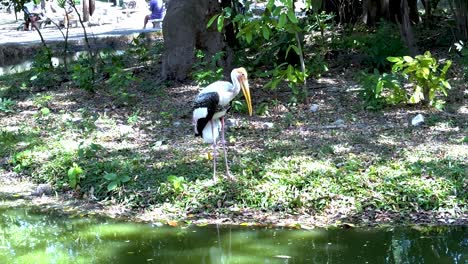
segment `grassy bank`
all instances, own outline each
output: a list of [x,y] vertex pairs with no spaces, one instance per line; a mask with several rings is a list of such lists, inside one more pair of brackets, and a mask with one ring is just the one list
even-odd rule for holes
[[[279,97],[273,101],[267,100],[261,85],[264,80],[250,80],[256,110],[261,105],[261,112],[250,118],[239,110],[229,114],[233,124],[227,131],[231,171],[237,180],[212,183],[212,161],[207,154],[212,148],[193,137],[191,124],[190,103],[198,91],[198,87],[169,84],[154,86],[152,76],[143,72],[138,77],[141,81],[126,88],[128,96],[124,98],[105,88],[92,94],[67,84],[44,91],[32,92],[21,84],[28,73],[3,77],[0,81],[1,98],[10,98],[11,104],[2,103],[0,135],[0,177],[23,177],[38,183],[49,183],[61,195],[72,194],[74,198],[97,201],[107,205],[118,205],[134,214],[146,214],[153,218],[196,219],[214,217],[227,217],[232,221],[277,222],[288,217],[315,224],[347,222],[366,224],[398,221],[421,223],[441,221],[445,223],[467,223],[467,125],[466,105],[459,105],[450,113],[419,107],[393,107],[380,112],[369,112],[360,107],[357,93],[347,89],[355,84],[347,78],[340,76],[340,81],[331,74],[319,80],[320,88],[310,87],[310,94],[320,110],[311,113],[309,104],[288,104],[289,96]],[[409,121],[420,112],[426,117],[425,125],[414,127]],[[225,167],[220,156],[218,172],[222,176]]]

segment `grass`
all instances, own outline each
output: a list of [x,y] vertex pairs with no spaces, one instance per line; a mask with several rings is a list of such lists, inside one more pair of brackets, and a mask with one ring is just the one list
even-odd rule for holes
[[[5,171],[11,170],[29,176],[33,181],[50,183],[59,191],[73,191],[79,196],[94,197],[98,200],[110,200],[134,208],[163,208],[178,215],[231,212],[237,208],[282,213],[306,213],[314,215],[330,215],[345,211],[348,218],[362,214],[368,210],[394,212],[404,215],[417,211],[466,211],[466,152],[439,155],[453,144],[462,149],[466,143],[461,135],[467,130],[456,122],[442,120],[434,114],[429,119],[429,126],[421,131],[400,127],[391,132],[376,126],[370,130],[306,130],[310,123],[294,121],[294,126],[287,120],[274,119],[276,129],[255,128],[248,122],[242,122],[238,128],[229,130],[231,170],[238,181],[232,183],[224,180],[214,185],[209,184],[212,173],[212,162],[206,154],[212,148],[203,145],[190,135],[190,124],[179,110],[184,101],[173,103],[170,94],[151,94],[151,98],[141,98],[144,102],[136,108],[129,107],[108,112],[93,111],[111,103],[111,99],[83,101],[82,91],[71,89],[65,97],[54,91],[25,97],[15,112],[4,113],[10,120],[0,131],[1,156],[9,161],[2,166]],[[460,140],[438,144],[427,150],[424,145],[434,142],[419,139],[419,133],[439,133],[433,129],[442,123],[447,121],[450,127],[458,127]],[[67,171],[75,165],[83,170],[78,179],[79,189],[73,190]],[[115,187],[109,192],[107,174],[130,178],[129,182],[117,182]],[[150,111],[154,107],[144,101],[162,104],[164,111]],[[307,113],[297,108],[297,116],[307,115],[313,121],[317,117]],[[272,119],[265,116],[253,118],[255,122]],[[220,158],[218,172],[223,175],[224,165]],[[50,114],[40,114],[43,107],[50,107]],[[368,122],[374,122],[382,114],[374,114]],[[321,116],[319,122],[336,119]],[[172,127],[173,121],[180,121],[180,127]],[[23,108],[34,109],[23,116]],[[358,119],[362,119],[359,113],[352,113]],[[334,115],[331,111],[322,115]],[[192,95],[195,91],[186,91]],[[417,139],[417,144],[410,144]],[[18,130],[10,129],[19,126]]]

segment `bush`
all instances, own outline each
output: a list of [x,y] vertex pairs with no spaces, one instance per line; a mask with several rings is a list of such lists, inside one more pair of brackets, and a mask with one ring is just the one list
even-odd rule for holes
[[[394,63],[391,74],[381,74],[375,69],[373,74],[361,73],[357,80],[363,87],[361,95],[367,108],[375,110],[389,104],[397,104],[403,102],[415,104],[422,102],[440,109],[445,102],[441,100],[436,100],[436,94],[442,94],[447,96],[447,90],[451,87],[449,83],[446,79],[446,74],[451,65],[450,59],[446,62],[442,69],[436,59],[432,57],[431,53],[427,51],[424,55],[419,55],[414,58],[409,56],[397,57],[388,57],[388,61]],[[401,78],[410,82],[413,88],[412,92],[408,94],[400,82]]]
[[374,73],[370,74],[365,72],[361,72],[357,78],[359,83],[361,84],[363,88],[360,93],[361,97],[364,101],[365,108],[369,110],[378,110],[382,109],[385,105],[394,105],[402,102],[406,102],[407,100],[406,92],[401,88],[400,82],[398,78],[395,74],[380,74],[375,68]]
[[409,103],[416,103],[423,102],[429,105],[439,108],[443,105],[443,101],[437,101],[435,97],[438,93],[447,96],[447,89],[452,88],[446,78],[446,74],[452,63],[449,59],[448,59],[442,69],[439,69],[440,65],[435,58],[433,58],[430,52],[426,51],[423,55],[418,55],[413,58],[409,56],[397,57],[388,57],[388,60],[393,63],[392,70],[394,72],[401,72],[402,76],[412,84],[413,84],[414,90],[409,100]]
[[89,92],[95,92],[95,76],[94,67],[95,63],[94,59],[90,56],[84,55],[80,55],[80,57],[73,66],[72,71],[72,79],[75,85],[80,88]]

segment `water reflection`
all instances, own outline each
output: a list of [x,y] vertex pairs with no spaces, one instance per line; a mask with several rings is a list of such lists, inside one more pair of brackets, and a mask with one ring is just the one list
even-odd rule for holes
[[307,231],[297,230],[236,227],[219,227],[215,226],[179,228],[159,227],[148,224],[119,222],[107,219],[73,218],[63,217],[29,208],[18,209],[0,207],[0,263],[155,263],[327,263],[467,263],[468,239],[466,235],[466,227],[412,228],[401,227],[388,229],[341,229],[331,230],[319,229]]

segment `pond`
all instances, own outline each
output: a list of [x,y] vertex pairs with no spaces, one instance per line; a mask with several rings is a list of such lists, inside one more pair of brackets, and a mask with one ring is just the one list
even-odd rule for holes
[[[5,65],[0,64],[0,76],[23,72],[26,71],[30,70],[33,66],[33,64],[34,60],[29,58],[19,58],[18,60],[11,62],[8,64],[3,64]],[[63,58],[53,57],[52,56],[51,61],[54,67],[56,67],[61,64],[63,64]],[[66,58],[70,61],[74,61],[78,59],[80,55],[80,54],[84,54],[84,52],[76,52]]]
[[29,207],[20,208],[8,207],[0,207],[0,263],[133,263],[250,263],[432,263],[467,263],[468,247],[467,227],[397,227],[375,228],[325,229],[304,230],[277,228],[227,226],[204,226],[172,227],[140,223],[135,223],[92,217],[70,217]]

